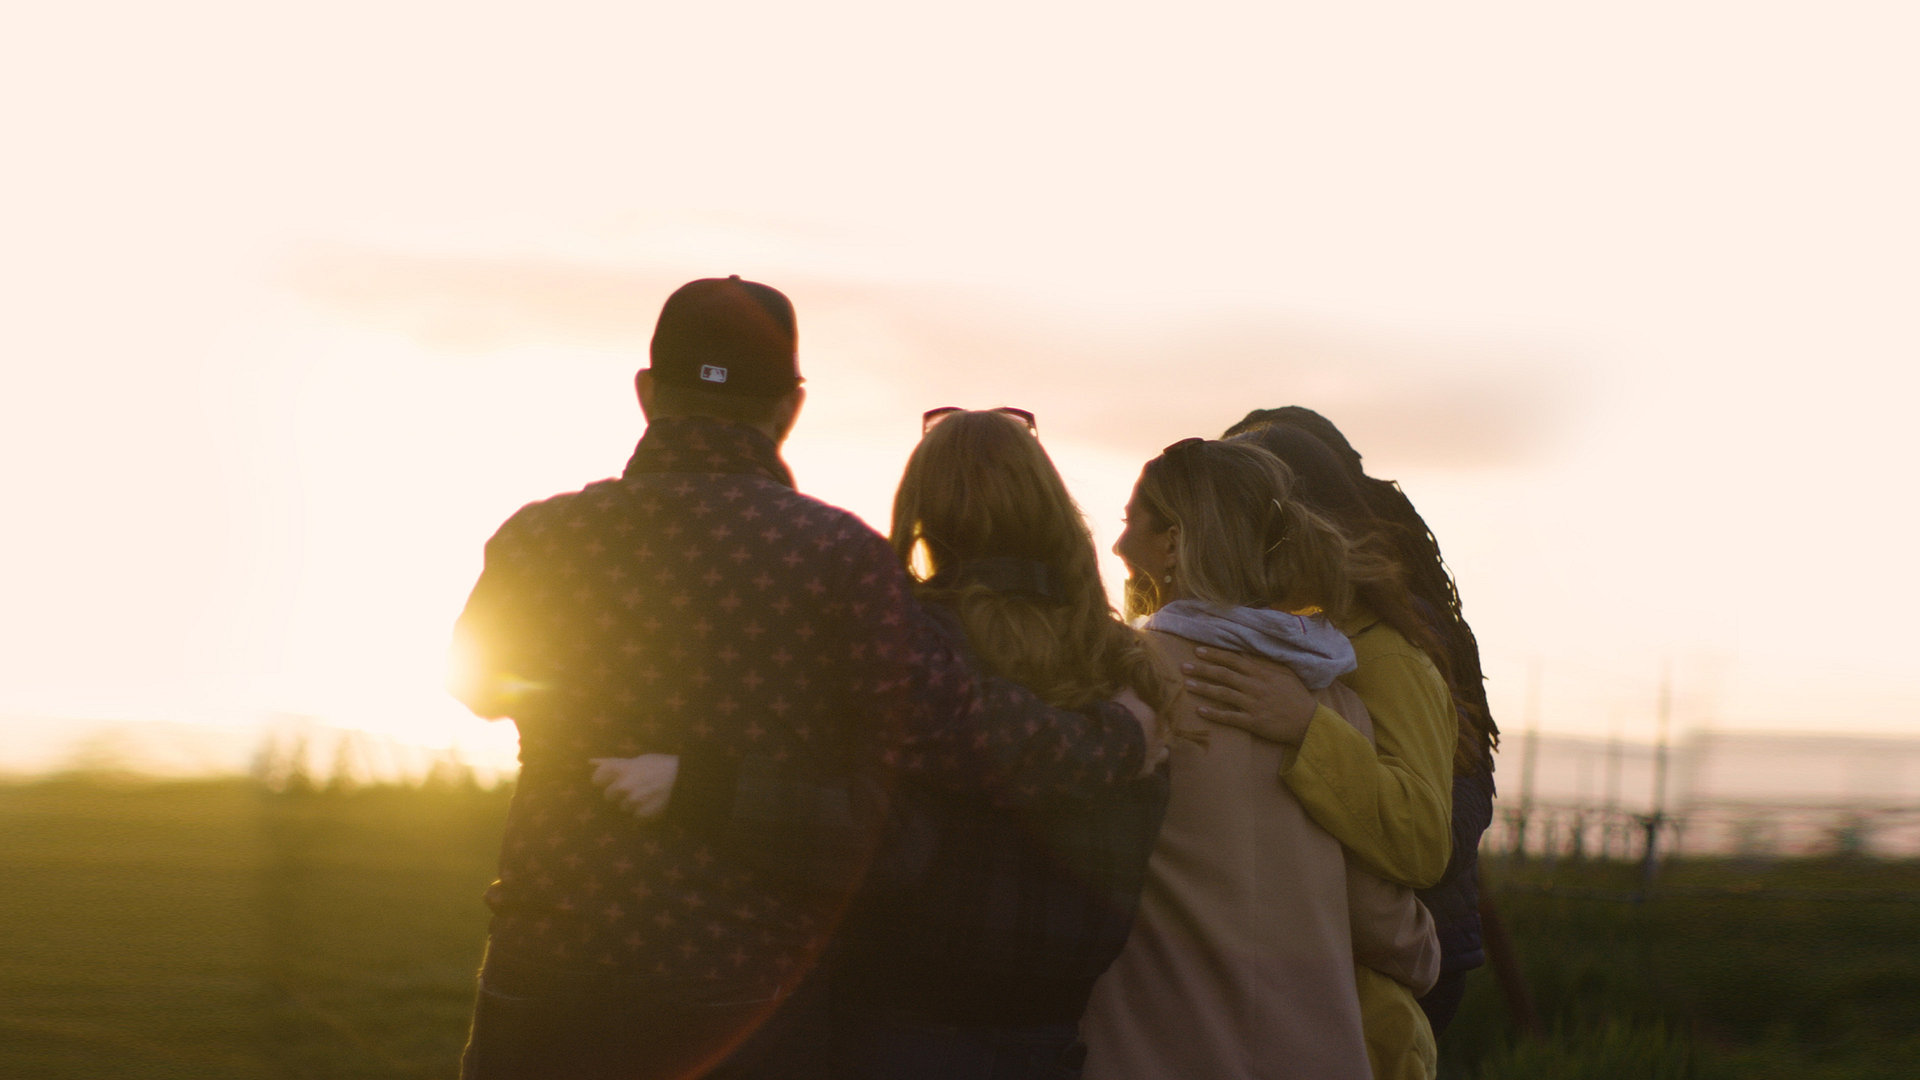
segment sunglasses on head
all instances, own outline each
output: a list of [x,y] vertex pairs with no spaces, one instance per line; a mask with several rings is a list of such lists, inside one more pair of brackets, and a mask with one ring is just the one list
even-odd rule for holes
[[[945,406],[928,410],[923,415],[923,435],[948,416],[967,410],[954,406]],[[1037,423],[1033,413],[1023,409],[1002,406],[987,411],[1003,414],[1021,421],[1033,435],[1037,436]]]

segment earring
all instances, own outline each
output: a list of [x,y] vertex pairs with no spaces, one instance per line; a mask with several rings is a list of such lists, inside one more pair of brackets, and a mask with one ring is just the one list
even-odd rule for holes
[[1173,580],[1173,574],[1169,572],[1163,575],[1162,580],[1163,584],[1172,584]]

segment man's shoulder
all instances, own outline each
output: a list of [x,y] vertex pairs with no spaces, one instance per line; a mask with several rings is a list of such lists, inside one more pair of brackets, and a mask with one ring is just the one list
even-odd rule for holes
[[755,476],[717,476],[710,478],[702,501],[713,506],[712,497],[718,497],[721,513],[730,510],[744,516],[748,514],[779,534],[776,542],[805,543],[819,551],[830,551],[849,545],[887,547],[887,539],[855,513],[775,481]]
[[524,504],[506,519],[499,528],[498,534],[503,535],[516,532],[539,532],[591,505],[593,501],[605,498],[621,482],[616,478],[608,478],[591,483],[580,489],[556,494]]
[[708,519],[735,518],[750,522],[769,544],[793,549],[806,558],[841,556],[849,550],[889,549],[886,539],[855,513],[761,476],[741,474],[641,474],[599,480],[582,488],[525,504],[501,525],[497,537],[533,538],[559,529],[596,531],[597,526],[617,527],[635,517]]
[[880,537],[879,533],[855,513],[806,493],[768,481],[764,483],[764,497],[781,506],[797,518],[805,518],[805,527],[824,531],[855,533],[869,537]]

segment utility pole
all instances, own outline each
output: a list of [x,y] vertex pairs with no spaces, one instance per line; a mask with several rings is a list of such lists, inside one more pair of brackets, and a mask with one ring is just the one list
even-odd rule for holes
[[1641,895],[1643,899],[1651,892],[1658,865],[1658,835],[1666,820],[1665,809],[1670,747],[1670,726],[1672,675],[1670,660],[1663,664],[1657,709],[1657,741],[1655,751],[1652,812],[1645,818],[1645,845],[1642,872]]
[[1520,803],[1514,842],[1514,856],[1523,860],[1526,856],[1527,831],[1533,808],[1533,798],[1538,751],[1538,738],[1541,667],[1541,661],[1536,657],[1529,664],[1526,690]]
[[[1616,710],[1610,717],[1610,729],[1606,757],[1602,851],[1602,860],[1611,858],[1616,833],[1620,824],[1619,795],[1622,749],[1619,716]],[[1630,839],[1622,837],[1622,858],[1630,853]]]

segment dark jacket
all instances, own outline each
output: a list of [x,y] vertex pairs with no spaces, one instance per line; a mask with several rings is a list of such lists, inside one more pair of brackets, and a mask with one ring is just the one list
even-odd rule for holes
[[[836,993],[842,1000],[913,1020],[946,1024],[1042,1025],[1076,1023],[1097,980],[1126,944],[1170,793],[1165,765],[1153,775],[1097,794],[1047,797],[1019,806],[998,806],[974,793],[942,791],[906,776],[898,787],[899,810],[888,850],[910,852],[881,865],[925,867],[906,887],[882,877],[865,893],[850,920],[835,966]],[[963,632],[948,613],[955,638]]]
[[1472,969],[1485,963],[1481,921],[1478,909],[1477,849],[1482,835],[1491,823],[1494,791],[1492,777],[1455,774],[1452,784],[1452,825],[1453,853],[1441,882],[1415,894],[1432,913],[1441,948],[1441,969],[1443,973]]
[[825,776],[857,772],[874,764],[1012,801],[1048,792],[1097,791],[1139,770],[1143,748],[1138,726],[1116,706],[1086,716],[1050,709],[1017,688],[973,676],[961,651],[918,608],[891,548],[858,518],[796,492],[772,442],[753,428],[702,418],[663,418],[651,424],[622,477],[524,507],[488,541],[485,567],[458,625],[467,668],[457,690],[477,713],[512,716],[520,732],[522,769],[504,832],[499,879],[490,889],[490,963],[731,995],[777,990],[798,978],[831,932],[853,881],[803,888],[709,826],[697,801],[685,803],[662,822],[641,822],[605,799],[591,781],[590,757],[662,752],[726,773],[750,757]]

